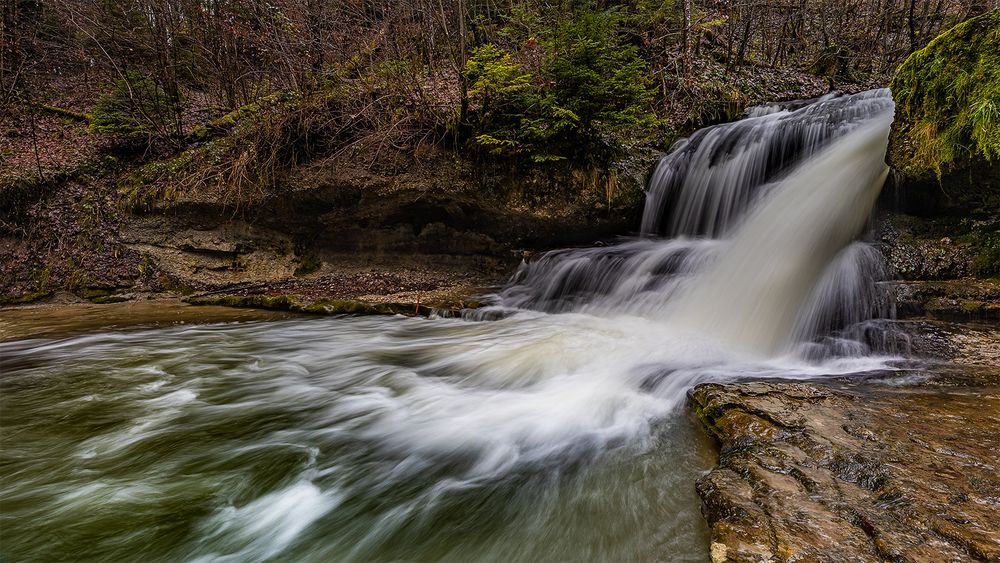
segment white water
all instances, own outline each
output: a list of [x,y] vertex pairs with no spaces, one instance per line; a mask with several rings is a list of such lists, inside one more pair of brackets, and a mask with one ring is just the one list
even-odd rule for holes
[[[745,203],[718,213],[716,238],[637,239],[609,247],[554,252],[524,266],[493,306],[462,319],[336,318],[143,330],[0,343],[4,374],[0,396],[5,438],[0,478],[1,559],[101,559],[227,561],[562,561],[707,560],[707,538],[691,482],[710,464],[710,454],[679,411],[688,389],[700,382],[760,378],[814,378],[886,369],[888,360],[853,330],[879,314],[877,251],[855,241],[877,192],[887,120],[885,92],[794,107],[756,110],[756,116],[808,132],[825,114],[836,124],[818,140],[770,175],[715,174],[711,167],[735,167],[719,146],[739,146],[746,132],[707,131],[715,158],[685,164],[692,174],[727,178],[747,189]],[[758,131],[767,146],[795,137],[777,125]],[[696,193],[726,192],[727,184],[699,184]],[[688,157],[697,160],[700,144],[691,140]],[[655,196],[646,213],[658,213]]]
[[[677,331],[691,331],[730,348],[762,358],[793,353],[866,355],[868,344],[846,345],[842,340],[856,337],[862,323],[892,315],[891,303],[878,284],[888,276],[878,251],[859,239],[887,174],[884,156],[894,107],[888,91],[883,89],[847,96],[827,96],[788,107],[772,106],[751,109],[748,119],[701,130],[662,159],[651,181],[642,225],[647,236],[606,247],[551,252],[523,266],[496,300],[500,307],[561,312],[574,311],[600,316],[631,315],[655,320]],[[810,343],[819,338],[832,349],[821,353]],[[673,238],[655,238],[657,232],[679,233]]]
[[[761,188],[826,148],[830,141],[841,137],[879,115],[892,114],[893,103],[888,90],[879,89],[848,96],[827,95],[815,100],[751,108],[746,119],[699,130],[691,138],[680,141],[658,166],[651,181],[641,231],[648,235],[719,237],[725,235],[747,210],[761,198]],[[876,150],[865,158],[881,158]]]
[[670,321],[732,345],[763,355],[771,355],[786,349],[793,343],[793,330],[809,296],[836,257],[861,233],[888,173],[884,160],[892,114],[884,111],[870,118],[864,126],[848,134],[801,166],[770,190],[768,195],[732,234],[732,239],[713,265],[692,279],[677,308],[671,311]]

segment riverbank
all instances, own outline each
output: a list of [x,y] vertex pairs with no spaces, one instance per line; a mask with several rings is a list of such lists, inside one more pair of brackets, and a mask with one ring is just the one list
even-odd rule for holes
[[995,518],[1000,496],[998,473],[1000,392],[1000,367],[939,366],[904,374],[804,383],[762,382],[700,386],[688,393],[691,406],[705,427],[720,443],[719,464],[696,484],[712,532],[711,554],[713,562],[790,561],[805,559],[819,561],[996,561],[1000,554],[1000,527]]
[[897,322],[918,360],[904,360],[898,372],[815,379],[805,383],[776,381],[698,385],[687,394],[689,407],[719,448],[719,463],[696,483],[705,516],[712,530],[711,556],[714,563],[811,560],[822,561],[996,561],[1000,555],[1000,528],[994,516],[1000,505],[1000,480],[996,480],[1000,451],[1000,325],[994,322],[951,322],[925,318]]

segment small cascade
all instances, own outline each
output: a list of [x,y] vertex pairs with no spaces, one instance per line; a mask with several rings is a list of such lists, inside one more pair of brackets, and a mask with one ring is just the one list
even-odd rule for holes
[[863,124],[874,115],[893,110],[893,102],[887,88],[847,96],[832,94],[813,100],[751,108],[746,119],[701,129],[689,138],[678,142],[671,152],[661,160],[650,181],[641,229],[645,235],[718,237],[724,235],[760,196],[759,192],[794,166],[810,158],[829,144]]
[[[796,344],[826,342],[827,348],[851,355],[880,339],[871,337],[871,320],[893,315],[892,305],[880,283],[889,278],[878,250],[856,239],[862,232],[885,177],[884,153],[894,105],[887,89],[848,95],[829,95],[812,100],[751,108],[744,120],[705,128],[679,143],[661,160],[650,181],[640,238],[625,239],[611,246],[552,251],[524,264],[496,299],[500,308],[537,310],[551,313],[578,312],[603,316],[634,315],[657,320],[726,341],[730,345],[763,355],[779,353]],[[813,346],[805,355],[824,355]]]

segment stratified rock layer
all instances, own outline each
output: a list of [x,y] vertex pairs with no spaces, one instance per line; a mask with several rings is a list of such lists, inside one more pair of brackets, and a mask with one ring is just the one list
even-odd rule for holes
[[688,396],[696,414],[721,444],[719,464],[696,484],[712,531],[712,561],[999,561],[1000,555],[1000,372],[921,383],[919,388],[879,383],[845,384],[839,389],[810,384],[757,382],[731,385],[707,384],[696,387]]

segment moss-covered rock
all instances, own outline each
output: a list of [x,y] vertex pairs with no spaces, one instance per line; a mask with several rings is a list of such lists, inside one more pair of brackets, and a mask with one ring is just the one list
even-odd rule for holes
[[908,178],[927,178],[966,168],[982,160],[995,163],[1000,157],[1000,10],[995,10],[958,25],[933,40],[923,49],[915,52],[901,65],[890,85],[896,104],[896,120],[893,127],[890,154],[891,163]]
[[996,280],[967,278],[956,280],[924,281],[901,282],[894,285],[892,289],[897,314],[899,318],[928,317],[941,320],[954,321],[1000,320],[1000,284]]
[[[890,137],[889,161],[898,172],[894,206],[905,212],[956,227],[936,233],[935,238],[955,241],[972,260],[968,272],[959,275],[995,276],[1000,273],[1000,113],[1000,10],[995,10],[958,25],[933,40],[923,49],[912,54],[900,67],[890,86],[896,102],[896,117]],[[949,250],[948,259],[959,258]]]
[[311,299],[293,295],[273,295],[251,294],[249,295],[208,295],[188,297],[185,301],[194,305],[209,305],[273,310],[322,315],[353,315],[357,316],[380,315],[429,316],[433,314],[452,314],[456,313],[447,309],[438,309],[417,303],[369,302],[350,299]]

